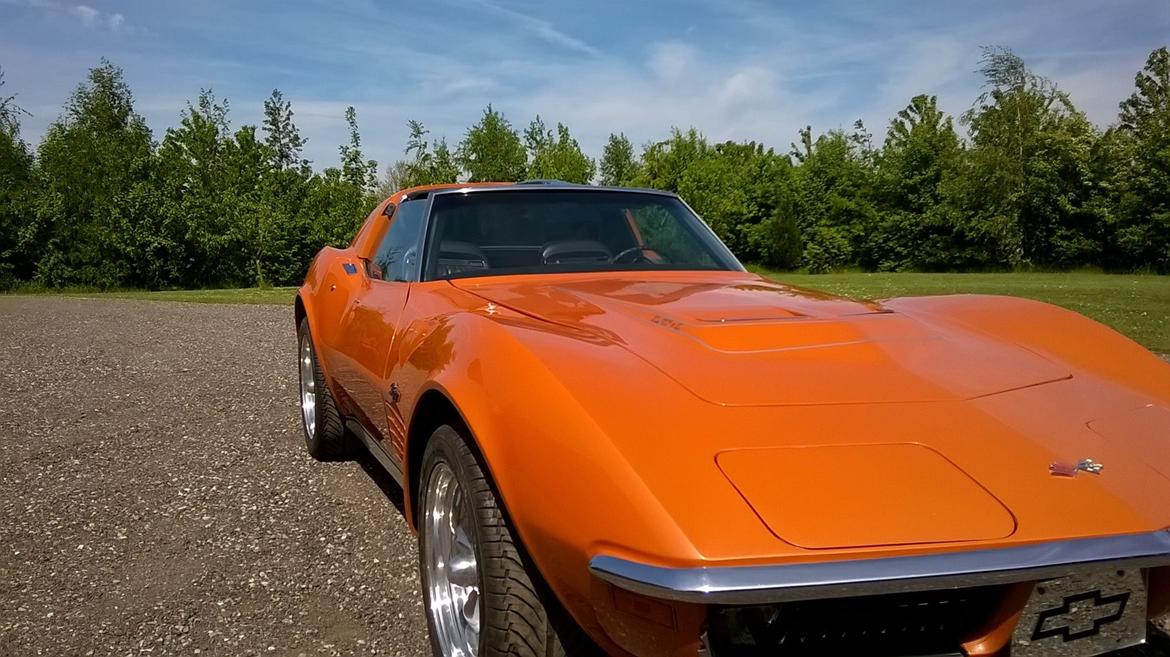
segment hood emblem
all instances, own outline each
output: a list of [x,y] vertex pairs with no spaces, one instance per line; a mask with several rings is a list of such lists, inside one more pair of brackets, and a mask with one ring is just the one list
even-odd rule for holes
[[1067,477],[1075,477],[1081,471],[1096,475],[1100,474],[1104,467],[1104,465],[1091,459],[1084,459],[1074,464],[1055,462],[1051,463],[1049,467],[1050,474],[1054,476]]

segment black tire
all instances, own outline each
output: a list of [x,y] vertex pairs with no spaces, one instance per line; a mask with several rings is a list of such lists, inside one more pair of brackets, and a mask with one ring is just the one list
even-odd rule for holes
[[[493,489],[468,441],[454,427],[443,425],[432,434],[422,458],[417,499],[420,518],[426,506],[430,480],[438,464],[444,463],[451,468],[472,509],[475,551],[478,564],[480,599],[480,626],[478,647],[475,657],[580,657],[604,654],[576,624],[556,599],[522,549]],[[422,590],[432,650],[435,657],[450,657],[439,643],[431,607],[426,559],[428,537],[420,519],[419,556]]]
[[[315,397],[315,422],[311,430],[302,409],[301,424],[308,452],[316,459],[324,461],[344,459],[349,455],[349,447],[343,421],[318,359],[306,317],[298,327],[298,361],[305,357],[303,352],[306,341],[313,379],[313,390]],[[298,366],[298,394],[303,396],[304,388],[304,368]]]

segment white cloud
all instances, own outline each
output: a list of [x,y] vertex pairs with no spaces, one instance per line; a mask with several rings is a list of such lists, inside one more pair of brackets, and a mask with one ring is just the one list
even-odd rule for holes
[[599,155],[610,132],[623,132],[637,144],[665,138],[671,126],[682,128],[696,127],[712,140],[757,140],[784,151],[800,126],[827,115],[840,94],[829,85],[816,95],[793,93],[777,65],[752,58],[718,62],[694,47],[671,42],[652,44],[641,68],[618,62],[583,63],[545,79],[529,93],[522,93],[504,109],[524,118],[538,113],[549,121],[562,121],[571,126],[585,150]]
[[79,22],[84,26],[90,28],[103,28],[115,31],[126,29],[129,27],[123,14],[114,12],[107,13],[86,4],[59,2],[55,0],[0,0],[0,4],[24,6],[58,15],[67,16]]
[[650,69],[656,73],[658,77],[666,81],[672,81],[680,79],[689,70],[693,68],[695,61],[695,49],[691,46],[677,42],[671,41],[652,46],[649,64]]
[[69,13],[79,19],[82,23],[88,27],[97,25],[101,16],[101,12],[87,5],[79,4],[81,5],[74,5],[68,8]]
[[490,0],[473,0],[474,4],[504,17],[512,24],[520,27],[539,39],[579,53],[595,57],[600,55],[599,51],[582,40],[565,33],[550,22],[509,8]]

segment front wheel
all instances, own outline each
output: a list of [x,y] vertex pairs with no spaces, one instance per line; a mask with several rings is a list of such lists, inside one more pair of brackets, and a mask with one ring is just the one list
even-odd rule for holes
[[309,453],[318,460],[328,460],[346,456],[346,436],[340,413],[330,392],[322,369],[318,361],[307,319],[302,319],[298,329],[298,358],[300,405],[303,432]]
[[419,494],[419,546],[422,587],[434,657],[572,657],[601,654],[557,602],[534,569],[524,558],[493,490],[467,441],[451,426],[441,426],[428,442],[422,461]]

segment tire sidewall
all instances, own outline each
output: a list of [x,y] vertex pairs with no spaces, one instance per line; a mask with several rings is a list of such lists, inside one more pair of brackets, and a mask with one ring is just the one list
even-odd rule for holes
[[[486,654],[485,645],[490,645],[485,639],[487,632],[486,614],[488,609],[487,597],[493,593],[487,589],[484,574],[487,563],[483,549],[483,532],[478,499],[482,492],[471,486],[469,482],[485,476],[468,449],[462,436],[450,426],[444,424],[432,434],[421,462],[419,508],[420,514],[429,508],[429,498],[431,494],[430,480],[437,464],[444,463],[452,470],[464,496],[464,503],[471,505],[470,513],[475,520],[471,528],[477,567],[480,612],[480,631],[478,637],[477,656],[482,657]],[[427,561],[428,539],[425,519],[420,516],[418,561],[424,608],[433,655],[440,657],[444,654],[438,638],[431,610]]]

